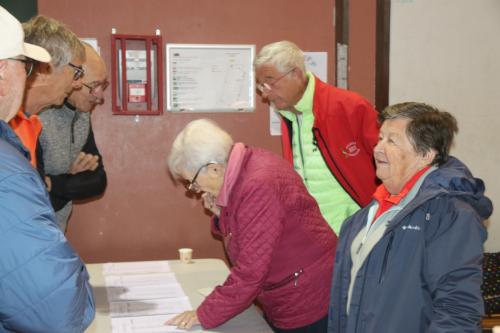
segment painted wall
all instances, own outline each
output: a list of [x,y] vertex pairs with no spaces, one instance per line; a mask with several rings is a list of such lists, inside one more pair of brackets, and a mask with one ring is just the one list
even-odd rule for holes
[[[268,109],[258,98],[255,112],[243,114],[166,114],[155,117],[141,117],[138,123],[132,117],[111,115],[110,94],[108,90],[105,104],[94,111],[92,117],[96,139],[102,153],[109,182],[106,193],[98,200],[75,206],[67,237],[87,262],[175,258],[178,247],[193,247],[195,257],[224,257],[221,243],[210,236],[208,218],[203,211],[200,201],[188,198],[183,188],[174,186],[165,168],[165,159],[173,138],[189,121],[203,116],[213,119],[230,132],[236,140],[281,153],[279,138],[269,136]],[[142,1],[120,0],[89,0],[78,2],[67,0],[39,0],[39,12],[65,22],[79,37],[97,37],[105,61],[110,67],[110,31],[115,27],[118,33],[153,34],[158,27],[161,31],[164,43],[217,43],[256,44],[257,49],[270,42],[286,39],[294,41],[305,51],[328,51],[329,68],[329,81],[333,82],[335,37],[333,22],[334,0],[261,0],[245,1],[223,0],[148,0]],[[351,88],[371,89],[372,83],[365,83],[363,76]],[[374,68],[367,77],[373,77]],[[367,52],[361,47],[357,52]],[[368,40],[372,36],[362,36]]]
[[[500,183],[498,175],[498,166],[500,162],[500,141],[497,135],[500,128],[500,118],[498,114],[500,107],[500,44],[497,39],[500,29],[500,2],[496,0],[469,1],[465,0],[429,0],[407,1],[392,1],[391,16],[390,88],[390,103],[413,100],[433,104],[452,113],[458,120],[459,132],[452,154],[457,156],[467,164],[475,176],[484,179],[486,186],[486,193],[498,208],[500,204]],[[485,247],[486,251],[500,251],[500,214],[496,211],[487,223],[489,234]]]

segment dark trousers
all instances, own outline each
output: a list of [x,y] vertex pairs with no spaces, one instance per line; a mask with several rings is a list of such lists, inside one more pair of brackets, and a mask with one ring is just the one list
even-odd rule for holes
[[289,329],[281,329],[274,326],[268,320],[268,323],[271,327],[275,333],[325,333],[327,332],[328,324],[328,315],[325,316],[319,320],[313,323],[299,328]]

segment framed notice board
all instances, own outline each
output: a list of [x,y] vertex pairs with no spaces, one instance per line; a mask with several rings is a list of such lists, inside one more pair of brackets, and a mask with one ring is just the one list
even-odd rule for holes
[[253,111],[255,107],[255,83],[253,65],[255,50],[255,45],[230,45],[208,44],[166,44],[167,80],[166,90],[168,111],[179,112],[240,112]]

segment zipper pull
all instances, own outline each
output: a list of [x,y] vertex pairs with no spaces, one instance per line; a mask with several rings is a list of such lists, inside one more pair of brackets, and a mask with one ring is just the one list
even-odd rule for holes
[[357,251],[356,249],[356,254],[360,254],[359,253],[362,248],[364,243],[362,241],[359,245]]
[[297,287],[298,283],[298,279],[299,275],[303,273],[303,269],[300,269],[300,270],[294,273],[294,277],[295,281],[294,282],[294,286]]

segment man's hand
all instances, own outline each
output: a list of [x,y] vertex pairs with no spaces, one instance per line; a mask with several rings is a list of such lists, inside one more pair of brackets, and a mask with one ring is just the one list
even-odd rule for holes
[[196,310],[191,310],[193,311],[186,311],[178,315],[171,319],[166,322],[167,325],[174,325],[182,329],[189,329],[194,325],[199,323],[198,316],[197,318]]
[[87,154],[81,151],[75,160],[72,164],[70,168],[69,173],[73,175],[84,171],[94,171],[98,166],[99,156],[97,155]]
[[47,191],[50,192],[51,190],[52,185],[51,180],[51,178],[47,176],[43,177],[45,178],[46,188],[47,186]]
[[202,198],[203,204],[206,209],[210,211],[218,217],[219,217],[220,213],[220,206],[219,208],[216,204],[216,197],[213,195],[209,193],[206,192],[202,194]]

